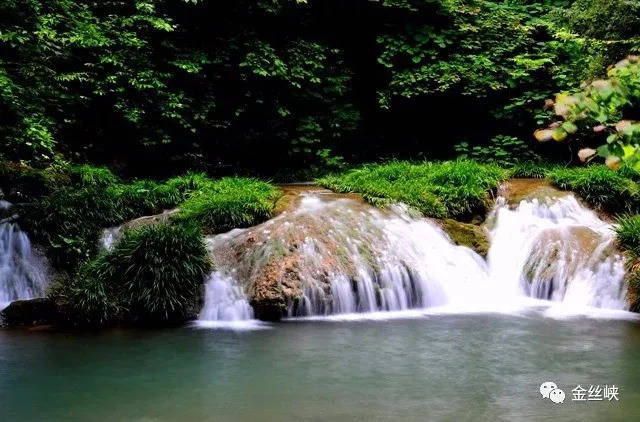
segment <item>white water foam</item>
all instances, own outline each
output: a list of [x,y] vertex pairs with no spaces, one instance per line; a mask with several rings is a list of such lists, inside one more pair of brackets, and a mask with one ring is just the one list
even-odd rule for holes
[[[295,211],[251,229],[265,237],[257,242],[251,260],[240,261],[212,275],[207,285],[206,303],[199,324],[216,326],[225,322],[252,321],[253,314],[235,269],[249,265],[242,274],[253,274],[267,259],[270,241],[302,255],[302,265],[298,269],[303,288],[301,297],[289,304],[289,318],[296,320],[375,320],[422,317],[435,314],[496,312],[518,314],[527,309],[534,309],[551,318],[567,318],[580,315],[596,318],[637,318],[627,311],[625,274],[622,256],[615,251],[612,226],[584,207],[571,195],[546,201],[524,200],[513,210],[500,198],[490,218],[495,222],[490,234],[492,242],[487,261],[468,248],[454,245],[435,222],[411,216],[406,207],[398,206],[384,212],[348,199],[327,199],[315,194],[307,194]],[[219,245],[246,233],[244,229],[214,237],[211,243]],[[304,240],[295,247],[287,243],[291,231]]]

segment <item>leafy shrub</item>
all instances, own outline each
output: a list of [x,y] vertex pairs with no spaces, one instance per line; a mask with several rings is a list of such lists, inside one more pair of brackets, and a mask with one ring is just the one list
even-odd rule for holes
[[192,226],[163,224],[155,226],[147,226],[126,232],[113,249],[84,264],[72,286],[71,302],[74,309],[87,324],[101,325],[120,320],[153,323],[179,322],[194,316],[199,308],[200,288],[205,276],[212,268],[200,231]]
[[223,232],[239,227],[245,227],[257,224],[271,217],[275,204],[280,194],[278,190],[270,184],[256,179],[244,178],[224,178],[218,181],[211,182],[195,193],[180,206],[180,212],[173,218],[177,221],[196,221],[206,232]]
[[[575,0],[571,6],[565,9],[558,8],[549,16],[554,20],[581,35],[603,40],[627,40],[633,37],[637,37],[640,32],[640,6],[637,2],[625,0]],[[639,40],[635,39],[636,45]]]
[[471,147],[467,142],[461,142],[454,147],[459,159],[471,159],[483,163],[491,163],[505,167],[509,167],[521,162],[529,162],[539,160],[540,157],[535,153],[527,143],[516,137],[499,135],[492,138],[488,145],[476,146]]
[[552,183],[562,189],[572,190],[590,204],[607,211],[614,212],[636,212],[640,207],[640,191],[637,183],[621,174],[601,165],[593,165],[593,166],[573,168],[559,168],[549,171],[548,176]]
[[555,101],[550,100],[549,105],[553,104],[557,116],[563,119],[535,132],[536,138],[542,142],[552,140],[561,141],[574,134],[579,133],[599,137],[602,144],[597,150],[586,148],[580,151],[578,155],[582,161],[589,160],[597,154],[606,159],[606,165],[613,169],[617,169],[624,163],[640,171],[640,149],[638,145],[640,138],[640,124],[635,121],[637,108],[640,104],[640,56],[630,56],[613,66],[608,73],[608,79],[597,80],[584,85],[584,90],[571,94],[566,92],[556,95]]
[[506,173],[495,165],[484,165],[471,161],[460,160],[448,162],[434,163],[426,162],[421,164],[399,161],[395,161],[385,164],[373,164],[339,174],[321,178],[316,183],[338,192],[357,192],[362,194],[365,199],[374,204],[391,201],[402,202],[417,209],[426,216],[435,217],[468,218],[477,213],[484,213],[488,205],[488,192],[498,187],[501,181],[505,179]]

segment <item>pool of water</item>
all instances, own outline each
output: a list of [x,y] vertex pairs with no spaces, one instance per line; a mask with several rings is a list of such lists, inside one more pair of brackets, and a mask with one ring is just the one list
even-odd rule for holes
[[[166,330],[113,330],[97,334],[11,330],[0,331],[0,410],[2,420],[122,420],[145,421],[236,420],[240,421],[415,420],[638,420],[640,416],[640,322],[582,317],[549,318],[533,311],[516,314],[433,315],[385,320],[341,320],[289,321],[252,330],[227,330],[189,327]],[[619,402],[573,402],[571,390],[577,386],[613,384],[619,387]],[[562,405],[540,397],[539,385],[545,381],[554,381],[568,396]]]

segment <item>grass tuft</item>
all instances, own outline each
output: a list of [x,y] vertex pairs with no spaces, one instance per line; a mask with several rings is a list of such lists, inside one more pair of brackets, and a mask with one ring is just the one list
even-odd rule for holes
[[529,161],[516,164],[508,170],[510,178],[531,178],[542,179],[548,177],[549,172],[553,171],[555,169],[560,168],[559,166],[554,164],[541,162],[533,162]]
[[494,165],[484,165],[471,161],[457,160],[459,161],[414,163],[403,161],[394,161],[384,164],[373,164],[335,175],[328,176],[318,179],[317,183],[334,191],[344,193],[357,192],[374,205],[391,201],[402,202],[420,211],[427,217],[469,219],[475,214],[484,214],[489,206],[488,192],[496,189],[507,176],[506,172]]
[[131,321],[162,324],[182,321],[194,317],[198,312],[203,280],[212,268],[201,232],[192,225],[162,225],[148,226],[125,232],[122,239],[116,244],[113,250],[102,254],[83,265],[71,287],[71,305],[81,321],[89,325],[101,326],[118,321]]
[[613,171],[602,165],[593,165],[587,167],[565,168],[557,168],[548,172],[547,176],[553,184],[562,189],[573,191],[588,203],[593,206],[609,212],[629,212],[634,213],[640,211],[640,190],[638,184],[624,173]]
[[640,215],[625,215],[617,218],[617,224],[616,231],[619,244],[622,249],[631,253],[636,257],[640,257]]
[[224,178],[217,181],[211,181],[196,192],[180,206],[180,212],[174,217],[174,221],[182,222],[187,221],[195,221],[206,233],[216,233],[223,232],[236,228],[255,225],[272,217],[275,204],[281,194],[279,190],[269,183],[249,178]]

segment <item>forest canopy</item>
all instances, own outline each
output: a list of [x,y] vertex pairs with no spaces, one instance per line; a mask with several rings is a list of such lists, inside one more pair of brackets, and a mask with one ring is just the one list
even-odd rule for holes
[[[381,0],[256,0],[252,1],[172,0],[5,0],[0,5],[0,152],[4,159],[43,168],[58,160],[107,164],[128,175],[163,175],[195,168],[219,174],[238,172],[273,175],[280,168],[339,168],[343,163],[393,157],[453,157],[456,144],[485,145],[492,139],[518,139],[533,146],[532,128],[553,123],[553,111],[543,109],[544,100],[559,92],[578,90],[581,83],[605,76],[608,66],[640,50],[638,2],[625,0]],[[566,154],[564,147],[542,145],[545,154]],[[573,137],[580,147],[590,146],[588,137]]]

